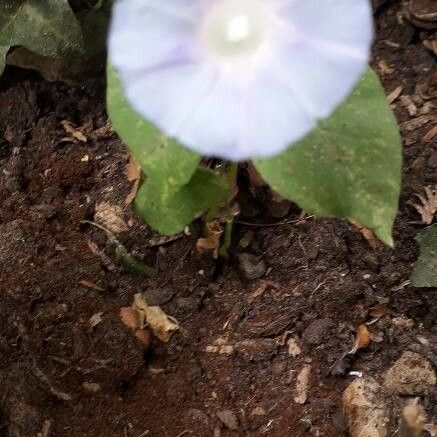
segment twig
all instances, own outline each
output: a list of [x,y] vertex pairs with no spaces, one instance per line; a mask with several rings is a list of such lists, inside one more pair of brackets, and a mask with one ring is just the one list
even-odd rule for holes
[[69,394],[61,391],[54,387],[49,379],[35,363],[34,362],[33,368],[33,372],[36,377],[43,383],[48,387],[50,393],[56,397],[57,398],[64,401],[70,401],[74,398]]
[[310,215],[310,216],[300,219],[287,220],[273,223],[253,223],[239,220],[234,222],[237,224],[246,225],[244,226],[263,227],[272,227],[290,224],[292,224],[304,222],[309,219],[315,217],[314,215]]

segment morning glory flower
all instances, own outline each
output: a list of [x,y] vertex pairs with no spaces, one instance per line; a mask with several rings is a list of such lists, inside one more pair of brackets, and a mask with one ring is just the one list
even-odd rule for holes
[[371,10],[368,0],[119,0],[114,6],[109,41],[109,60],[119,72],[126,96],[135,109],[169,136],[174,137],[189,148],[205,156],[212,156],[236,161],[275,155],[310,132],[319,120],[328,117],[350,92],[366,67],[372,38]]

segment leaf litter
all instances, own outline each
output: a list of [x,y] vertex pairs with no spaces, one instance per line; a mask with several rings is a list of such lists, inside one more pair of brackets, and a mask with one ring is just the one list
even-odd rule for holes
[[133,307],[124,307],[120,309],[120,318],[125,325],[131,329],[137,330],[135,334],[139,339],[144,339],[144,333],[139,334],[138,331],[144,330],[144,328],[149,327],[157,338],[164,342],[168,342],[170,339],[173,333],[179,329],[179,323],[172,317],[168,315],[158,306],[150,306],[140,292],[134,295]]

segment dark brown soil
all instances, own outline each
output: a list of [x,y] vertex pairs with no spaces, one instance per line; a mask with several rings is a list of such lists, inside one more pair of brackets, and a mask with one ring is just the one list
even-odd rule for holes
[[[129,207],[124,212],[129,229],[118,237],[134,256],[158,268],[158,279],[149,279],[127,272],[115,258],[113,248],[103,232],[81,221],[93,220],[96,204],[103,201],[122,207],[131,185],[124,174],[129,154],[107,124],[104,105],[104,85],[101,77],[77,87],[43,81],[36,76],[10,69],[3,78],[0,99],[0,315],[0,436],[27,437],[172,436],[342,436],[347,435],[340,399],[354,369],[379,380],[404,350],[417,351],[437,366],[437,289],[412,289],[407,282],[418,251],[414,238],[420,227],[418,214],[408,203],[424,186],[437,183],[437,136],[428,140],[426,135],[435,124],[436,63],[432,53],[422,43],[433,35],[403,19],[398,2],[380,2],[373,63],[389,93],[401,84],[404,96],[412,96],[418,113],[412,115],[399,98],[392,104],[402,128],[405,161],[401,205],[394,232],[396,244],[394,251],[378,243],[373,249],[356,228],[344,221],[308,218],[299,222],[266,227],[237,224],[230,262],[220,266],[207,256],[197,254],[193,240],[186,236],[165,245],[150,247],[151,233]],[[155,338],[147,353],[120,320],[119,307],[129,306],[138,291],[178,320],[181,328],[166,345]],[[336,361],[352,346],[356,326],[371,320],[370,309],[384,303],[388,309],[380,320],[369,326],[373,340],[369,346],[340,364]],[[246,280],[238,267],[238,255],[243,252],[261,256],[268,270],[260,279]],[[305,365],[311,365],[309,396],[305,404],[296,403],[296,376]],[[78,125],[89,141],[85,143],[66,139],[63,119]],[[421,396],[430,422],[437,421],[437,391]],[[303,351],[295,357],[289,355],[287,341],[295,337]],[[255,232],[249,247],[242,249],[238,243],[248,230]],[[393,397],[393,436],[401,399]],[[101,312],[102,321],[91,328],[90,317]],[[84,280],[100,286],[102,292],[81,284]],[[288,218],[293,222],[301,212],[295,208]],[[90,249],[90,243],[104,253],[103,257]],[[257,222],[257,217],[246,217],[241,220]],[[264,223],[275,221],[264,214]]]

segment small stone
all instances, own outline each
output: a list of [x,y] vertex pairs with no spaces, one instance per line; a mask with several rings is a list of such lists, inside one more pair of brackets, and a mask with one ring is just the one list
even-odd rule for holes
[[83,382],[82,385],[83,388],[86,392],[91,393],[96,393],[100,391],[101,389],[101,388],[100,384],[91,382]]
[[295,337],[293,337],[289,339],[287,343],[288,345],[288,354],[294,358],[295,358],[301,354],[302,352],[298,339]]
[[263,276],[266,272],[266,266],[264,261],[261,257],[257,256],[247,253],[243,253],[238,256],[240,270],[246,279],[251,280],[257,279]]
[[294,401],[299,404],[303,404],[307,401],[310,384],[311,366],[309,365],[304,365],[297,377],[296,384],[296,396],[294,397]]
[[401,356],[386,373],[384,383],[386,387],[401,395],[423,395],[432,389],[436,384],[436,375],[429,361],[420,355],[410,351],[405,351]]
[[306,343],[313,346],[321,344],[327,337],[327,333],[333,325],[331,319],[316,319],[307,326],[302,335],[302,340]]
[[346,419],[349,431],[351,437],[388,437],[387,425],[389,421],[389,417],[388,410],[383,397],[381,387],[373,378],[367,377],[368,378],[357,379],[348,385],[343,394],[343,409]]
[[256,406],[251,412],[250,415],[253,416],[265,416],[266,414],[266,412],[264,408],[260,406]]
[[220,420],[228,429],[236,431],[239,427],[239,424],[237,416],[230,410],[221,410],[216,413],[217,416]]

